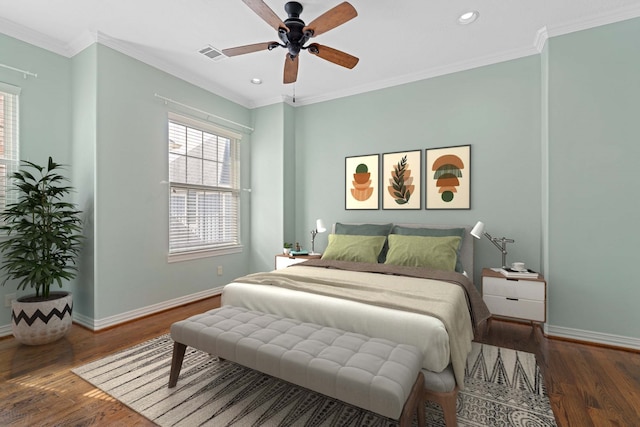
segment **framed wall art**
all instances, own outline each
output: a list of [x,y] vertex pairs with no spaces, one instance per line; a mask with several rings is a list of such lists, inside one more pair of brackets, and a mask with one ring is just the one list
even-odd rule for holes
[[425,205],[426,209],[470,209],[470,197],[471,171],[470,158],[471,145],[430,149],[426,149],[425,161],[426,165],[425,174]]
[[345,157],[345,209],[350,210],[374,210],[379,209],[379,154],[350,157]]
[[382,195],[382,203],[383,209],[421,209],[421,184],[422,180],[421,175],[422,166],[421,161],[421,150],[414,151],[387,153],[383,154],[382,167],[382,181],[381,185]]

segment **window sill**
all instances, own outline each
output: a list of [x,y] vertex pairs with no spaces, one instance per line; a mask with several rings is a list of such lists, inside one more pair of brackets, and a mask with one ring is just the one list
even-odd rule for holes
[[205,258],[218,256],[239,253],[243,252],[243,245],[236,245],[234,246],[229,246],[221,248],[207,250],[184,252],[180,253],[168,254],[167,258],[167,262],[170,263],[186,261]]

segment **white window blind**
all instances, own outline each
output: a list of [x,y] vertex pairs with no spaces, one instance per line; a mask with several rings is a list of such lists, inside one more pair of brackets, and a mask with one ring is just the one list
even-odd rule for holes
[[8,190],[11,184],[10,176],[19,168],[19,147],[18,136],[19,132],[18,117],[19,110],[18,107],[20,88],[6,84],[0,82],[0,210],[4,210],[7,205],[17,201],[17,192]]
[[168,145],[170,190],[169,205],[169,260],[174,255],[197,254],[206,256],[240,246],[240,226],[239,140],[241,135],[208,124],[170,113],[168,124]]

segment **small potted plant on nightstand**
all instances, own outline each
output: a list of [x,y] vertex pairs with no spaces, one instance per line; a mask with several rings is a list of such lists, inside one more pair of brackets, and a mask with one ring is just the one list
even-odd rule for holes
[[47,168],[23,160],[25,168],[11,175],[15,187],[11,191],[18,191],[18,201],[9,204],[0,215],[0,230],[8,235],[6,240],[0,241],[0,251],[3,257],[0,268],[6,276],[2,284],[10,280],[19,280],[17,288],[23,290],[28,286],[35,290],[35,295],[25,296],[12,301],[12,328],[14,336],[19,342],[30,345],[46,344],[63,337],[71,327],[73,302],[71,292],[51,292],[50,287],[56,282],[61,288],[64,281],[75,278],[77,270],[75,263],[81,249],[82,231],[80,214],[75,205],[63,199],[74,189],[63,183],[69,180],[57,171],[64,166],[56,163],[49,156]]
[[290,252],[293,245],[292,243],[284,242],[283,247],[283,252],[285,255],[289,255]]

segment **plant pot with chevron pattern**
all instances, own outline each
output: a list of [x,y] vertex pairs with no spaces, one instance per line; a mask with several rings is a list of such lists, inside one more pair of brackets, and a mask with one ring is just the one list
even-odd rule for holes
[[74,204],[66,200],[73,188],[64,184],[68,180],[57,171],[64,166],[56,163],[49,157],[47,166],[43,167],[31,162],[23,161],[25,168],[11,174],[13,187],[9,191],[17,191],[17,201],[8,204],[0,214],[0,231],[5,232],[8,237],[0,242],[2,261],[0,268],[5,275],[2,285],[10,281],[17,281],[17,289],[25,290],[27,286],[35,290],[35,295],[23,296],[12,302],[12,329],[15,337],[19,342],[30,345],[46,344],[64,336],[71,326],[72,296],[71,292],[50,292],[50,286],[57,283],[61,289],[64,283],[74,279],[77,273],[76,260],[80,253],[82,240],[81,213]]
[[63,337],[70,330],[72,323],[72,311],[73,305],[71,292],[50,292],[49,299],[43,300],[34,296],[22,297],[12,301],[12,331],[14,336],[19,342],[29,345],[40,345],[55,341]]

